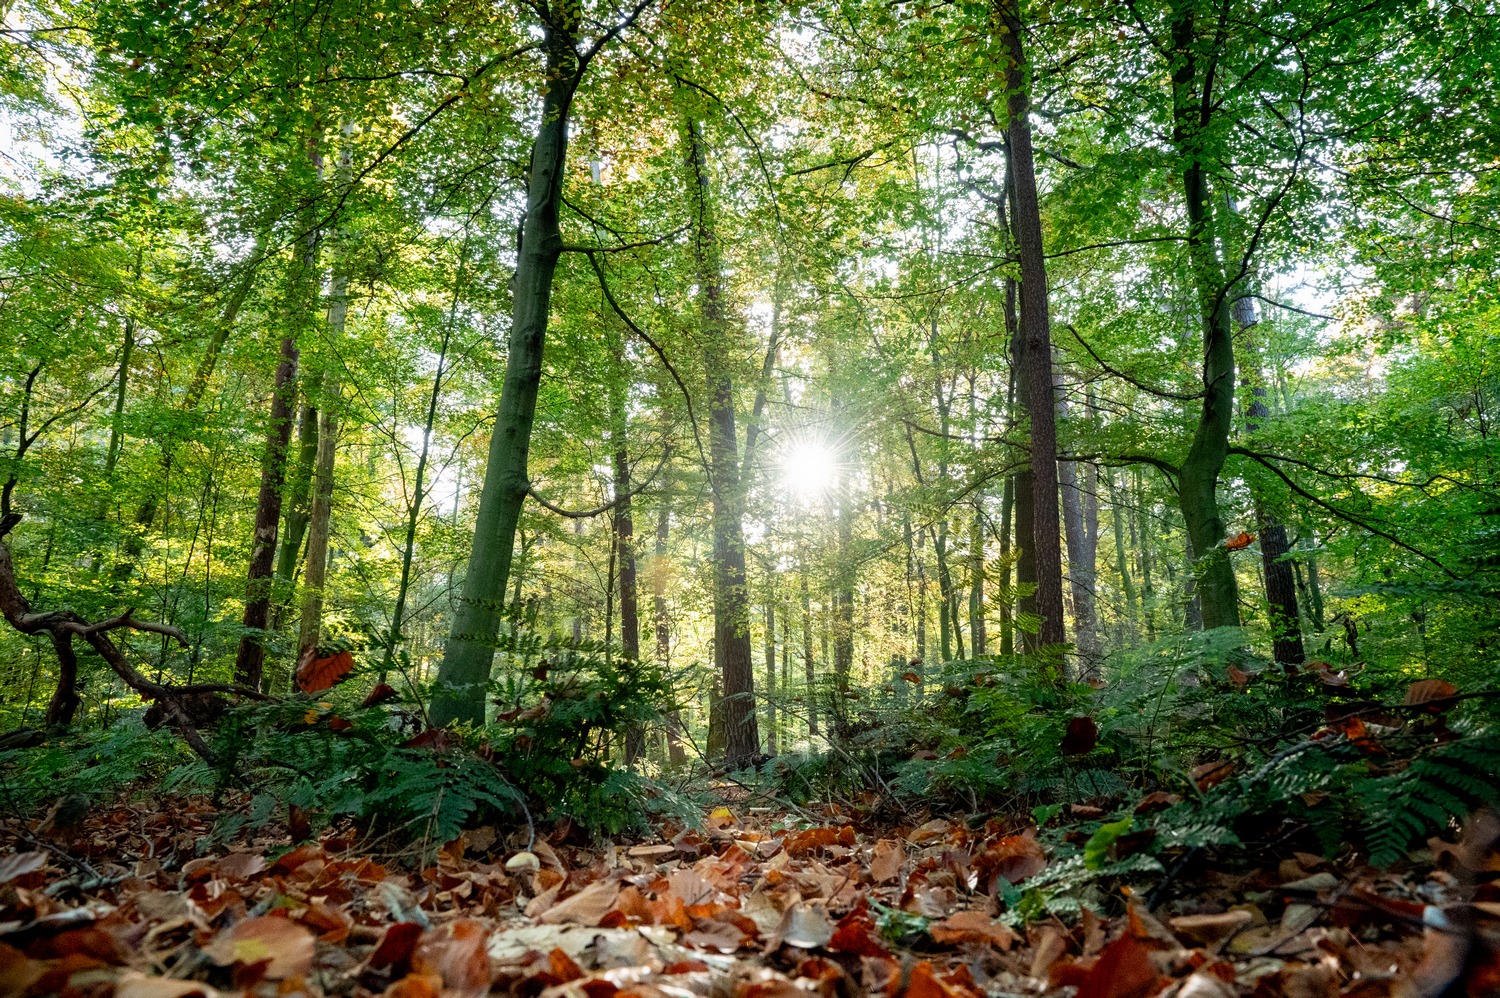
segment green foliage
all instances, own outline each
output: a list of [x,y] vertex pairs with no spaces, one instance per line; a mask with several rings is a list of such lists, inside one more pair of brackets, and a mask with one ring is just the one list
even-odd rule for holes
[[7,809],[25,816],[47,806],[61,796],[79,794],[101,803],[119,794],[141,790],[146,783],[167,781],[191,768],[193,756],[172,732],[147,730],[137,717],[126,716],[107,731],[91,731],[53,737],[33,748],[0,750],[0,787]]

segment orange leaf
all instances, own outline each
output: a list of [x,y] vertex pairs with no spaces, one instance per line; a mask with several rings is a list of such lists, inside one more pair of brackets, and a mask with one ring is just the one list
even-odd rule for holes
[[941,944],[972,943],[991,944],[1002,950],[1009,950],[1017,938],[1010,928],[981,911],[969,910],[955,913],[942,921],[933,924],[928,928],[933,940]]
[[1236,766],[1232,760],[1217,760],[1194,767],[1190,774],[1200,791],[1205,791],[1229,778],[1235,772]]
[[317,650],[315,646],[304,651],[299,661],[296,672],[296,681],[299,689],[309,693],[322,691],[330,688],[347,675],[355,667],[352,652],[345,650],[328,657],[317,658]]
[[1241,532],[1235,536],[1225,541],[1224,545],[1227,550],[1231,551],[1240,550],[1248,547],[1255,539],[1255,535],[1247,532]]
[[1105,947],[1091,967],[1085,969],[1076,964],[1062,964],[1053,967],[1050,983],[1054,987],[1069,985],[1077,987],[1075,998],[1148,998],[1158,992],[1166,982],[1158,972],[1150,957],[1151,950],[1140,938],[1128,933]]
[[1246,688],[1250,679],[1250,674],[1232,665],[1227,666],[1227,675],[1230,681],[1238,691],[1243,692]]
[[917,673],[913,671],[907,671],[902,674],[901,678],[909,683],[918,684],[923,684],[923,678]]

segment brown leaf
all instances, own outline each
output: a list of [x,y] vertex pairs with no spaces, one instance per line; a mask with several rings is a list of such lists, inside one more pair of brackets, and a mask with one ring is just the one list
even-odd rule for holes
[[403,975],[409,968],[416,946],[424,931],[422,926],[415,922],[399,922],[388,926],[368,961],[368,965],[374,969],[393,968],[392,976]]
[[1434,708],[1451,706],[1450,700],[1459,694],[1458,687],[1442,679],[1427,679],[1410,684],[1403,703],[1409,706],[1421,706],[1426,705]]
[[1089,717],[1076,717],[1069,720],[1066,732],[1060,746],[1062,753],[1066,755],[1080,755],[1088,753],[1096,747],[1098,739],[1098,729],[1096,723]]
[[43,869],[46,864],[47,854],[41,851],[16,852],[8,856],[0,857],[0,884],[7,884],[22,877]]
[[802,902],[793,905],[784,912],[782,921],[768,944],[768,951],[783,942],[794,947],[809,949],[828,944],[835,934],[835,926],[822,905]]
[[1225,549],[1231,551],[1241,550],[1250,546],[1255,541],[1255,535],[1247,532],[1241,532],[1231,538],[1226,540],[1224,544]]
[[1226,673],[1231,683],[1237,690],[1243,692],[1246,688],[1252,675],[1231,664],[1227,668]]
[[1167,924],[1175,934],[1191,944],[1199,946],[1213,946],[1251,924],[1253,917],[1249,911],[1241,909],[1217,914],[1189,915],[1169,919]]
[[613,906],[620,892],[619,881],[596,881],[572,896],[557,903],[540,915],[540,921],[549,924],[571,923],[588,927],[597,927],[606,914]]
[[1134,809],[1134,814],[1148,814],[1167,809],[1183,801],[1180,795],[1163,791],[1154,791],[1141,799]]
[[490,990],[491,970],[486,946],[490,932],[482,922],[464,917],[450,924],[445,933],[427,933],[418,946],[413,961],[413,968],[420,973],[439,974],[445,986],[444,993],[459,998],[481,998]]
[[1025,835],[1004,836],[993,842],[974,858],[973,865],[987,887],[993,887],[993,882],[996,877],[1002,878],[1012,885],[1017,884],[1041,872],[1047,867],[1046,852],[1035,839]]
[[929,931],[934,941],[943,944],[975,943],[993,945],[1002,950],[1009,950],[1017,940],[1015,933],[1008,927],[981,911],[971,910],[955,913],[944,920],[930,925]]
[[919,674],[913,671],[907,671],[902,674],[901,678],[907,682],[920,685],[924,682],[923,677]]
[[218,992],[210,986],[200,982],[150,976],[134,971],[125,971],[115,983],[114,998],[216,998]]
[[1096,961],[1088,969],[1073,963],[1054,964],[1049,980],[1051,987],[1071,985],[1077,988],[1074,998],[1151,998],[1168,983],[1160,974],[1151,959],[1151,948],[1133,934],[1128,933],[1105,947]]
[[1230,760],[1216,760],[1194,767],[1189,774],[1201,792],[1205,791],[1225,781],[1235,772],[1236,764]]
[[241,852],[233,852],[219,859],[214,865],[215,873],[224,879],[236,881],[245,881],[266,869],[267,864],[264,856],[255,853]]
[[869,870],[872,881],[878,885],[894,880],[898,877],[905,862],[906,856],[903,848],[898,840],[882,839],[873,847]]
[[296,669],[296,680],[298,688],[307,693],[313,693],[328,689],[344,678],[354,667],[353,653],[347,650],[338,652],[334,655],[321,658],[317,656],[317,650],[314,645],[303,652]]
[[221,934],[204,950],[215,964],[247,966],[265,962],[264,977],[276,980],[306,975],[311,969],[314,952],[314,935],[305,928],[284,917],[261,916],[242,920]]
[[387,683],[381,682],[376,685],[361,703],[362,707],[368,708],[395,698],[399,695],[396,689]]

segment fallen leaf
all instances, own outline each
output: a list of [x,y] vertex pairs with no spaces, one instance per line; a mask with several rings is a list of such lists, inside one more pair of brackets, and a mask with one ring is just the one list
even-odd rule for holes
[[1427,706],[1433,708],[1451,706],[1446,702],[1459,695],[1459,689],[1451,683],[1440,679],[1429,679],[1412,683],[1409,687],[1403,702],[1409,706]]
[[305,975],[310,971],[314,954],[314,936],[309,930],[287,918],[272,916],[260,916],[242,920],[218,935],[204,951],[214,963],[221,966],[236,965],[245,966],[266,962],[264,977],[276,980]]
[[1085,968],[1075,963],[1061,963],[1052,967],[1049,983],[1054,987],[1071,985],[1077,988],[1074,998],[1148,998],[1158,992],[1166,983],[1151,959],[1151,948],[1133,934],[1128,933],[1105,947],[1091,967]]
[[1251,924],[1254,918],[1248,910],[1234,910],[1225,913],[1181,916],[1169,919],[1167,924],[1174,933],[1193,945],[1211,947]]
[[369,708],[395,698],[399,695],[397,690],[389,684],[381,682],[374,687],[361,703],[362,707]]
[[0,857],[0,884],[7,884],[22,877],[43,869],[46,864],[47,854],[40,851],[16,852],[8,856]]
[[613,906],[620,892],[619,881],[596,881],[577,893],[555,904],[540,915],[540,921],[549,924],[571,923],[595,928]]
[[981,911],[969,910],[956,913],[928,927],[934,941],[943,944],[976,943],[993,945],[1002,950],[1009,950],[1017,940],[1015,933],[1007,926]]
[[135,971],[125,971],[115,983],[114,998],[216,998],[219,992],[205,983],[146,975]]
[[804,903],[793,904],[783,914],[782,920],[768,945],[768,949],[774,949],[776,944],[783,943],[799,948],[810,949],[825,945],[834,937],[835,925],[821,904]]
[[898,877],[906,859],[905,852],[898,840],[882,839],[873,847],[869,870],[872,881],[878,885],[894,880]]
[[1250,546],[1255,541],[1255,535],[1247,532],[1241,532],[1224,542],[1225,549],[1231,551],[1241,550]]
[[1194,767],[1189,774],[1200,791],[1205,791],[1223,782],[1231,776],[1236,771],[1236,764],[1231,760],[1216,760]]
[[413,958],[413,968],[419,973],[440,975],[444,985],[444,994],[460,998],[481,998],[490,991],[491,969],[487,948],[489,930],[481,921],[464,917],[448,925],[445,932],[428,932],[420,942]]

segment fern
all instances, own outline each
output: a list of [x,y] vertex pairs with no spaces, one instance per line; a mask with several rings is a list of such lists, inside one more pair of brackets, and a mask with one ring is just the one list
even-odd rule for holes
[[1500,732],[1482,730],[1456,741],[1440,744],[1415,758],[1407,767],[1399,772],[1363,780],[1355,788],[1362,813],[1372,820],[1364,838],[1372,864],[1385,867],[1401,859],[1409,848],[1431,836],[1448,830],[1478,807],[1500,805]]

